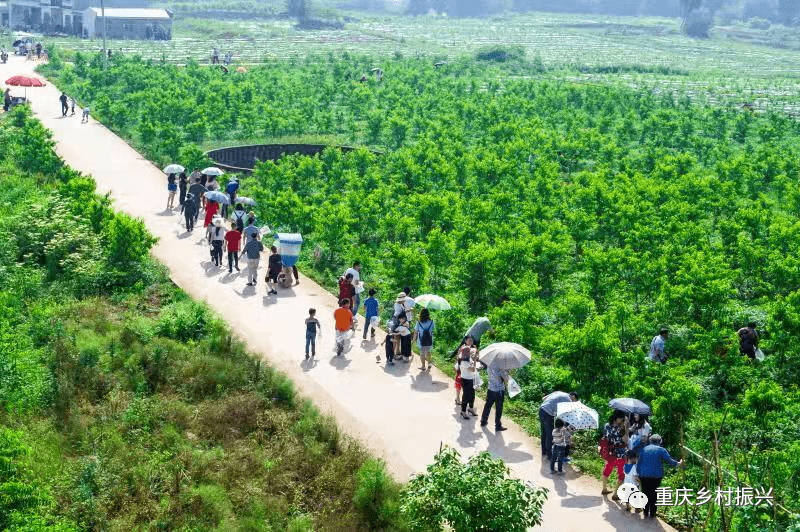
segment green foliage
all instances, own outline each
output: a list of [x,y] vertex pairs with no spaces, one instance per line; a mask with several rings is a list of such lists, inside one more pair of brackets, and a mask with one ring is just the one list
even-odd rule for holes
[[506,46],[496,45],[480,49],[476,54],[476,58],[479,60],[499,62],[503,62],[520,61],[524,59],[526,53],[524,48],[520,46]]
[[365,523],[369,525],[371,529],[383,530],[399,521],[399,502],[400,490],[398,485],[391,479],[386,470],[385,465],[382,461],[370,459],[363,464],[356,474],[356,488],[354,496],[354,504],[363,517]]
[[447,447],[436,455],[434,463],[428,466],[427,473],[418,475],[410,481],[405,489],[401,507],[408,518],[412,530],[440,530],[445,523],[454,531],[523,531],[530,527],[541,524],[542,507],[547,497],[547,489],[527,486],[519,480],[508,478],[509,470],[501,459],[493,458],[489,453],[481,452],[471,457],[466,464],[462,462],[457,450]]
[[[277,61],[250,70],[246,80],[190,64],[182,68],[120,57],[104,78],[97,66],[87,65],[85,77],[75,77],[69,89],[140,111],[126,115],[120,130],[157,159],[165,156],[164,138],[187,139],[204,130],[224,141],[247,138],[253,130],[268,136],[307,135],[384,148],[380,156],[362,148],[345,154],[332,148],[315,157],[288,157],[259,164],[241,192],[258,200],[257,215],[275,228],[302,231],[305,242],[300,264],[335,290],[333,280],[354,256],[362,260],[367,284],[378,289],[382,309],[390,308],[393,297],[406,283],[417,293],[435,291],[454,303],[454,311],[437,317],[437,352],[451,349],[475,315],[489,315],[500,338],[529,346],[538,365],[517,372],[524,391],[519,412],[535,411],[541,396],[557,388],[578,389],[591,405],[603,405],[610,397],[632,395],[652,403],[655,426],[675,452],[682,429],[685,444],[710,456],[708,443],[716,431],[724,437],[722,462],[733,468],[738,446],[759,448],[769,459],[753,460],[749,472],[759,485],[780,470],[792,470],[797,461],[785,452],[788,442],[772,426],[795,426],[795,413],[770,402],[779,389],[788,396],[800,377],[800,291],[800,226],[796,222],[800,201],[794,181],[800,173],[800,125],[777,112],[758,113],[704,102],[693,93],[578,84],[540,79],[540,68],[520,60],[500,62],[455,57],[435,68],[430,57],[384,59],[380,64],[389,83],[356,81],[375,64],[369,56],[331,56]],[[757,317],[767,361],[749,364],[738,353],[734,330],[750,318]],[[229,382],[227,368],[203,360],[214,371],[186,372],[193,401]],[[662,323],[670,327],[669,360],[665,367],[644,361],[649,343]],[[270,376],[265,397],[292,397],[289,386]],[[800,489],[790,482],[778,497],[786,504],[800,504]],[[307,419],[294,428],[307,443],[316,439]],[[767,413],[757,419],[747,413],[752,407]],[[778,388],[755,387],[771,380]],[[188,160],[199,150],[185,147]]]

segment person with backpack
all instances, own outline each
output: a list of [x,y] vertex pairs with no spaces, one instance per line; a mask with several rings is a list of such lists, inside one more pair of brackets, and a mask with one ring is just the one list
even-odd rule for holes
[[231,219],[233,224],[239,232],[244,232],[245,224],[246,219],[247,221],[247,213],[244,208],[242,204],[236,204],[234,209],[231,214]]
[[740,328],[737,332],[740,344],[740,353],[746,356],[752,360],[756,358],[756,349],[758,348],[759,340],[759,336],[757,331],[755,322],[750,322],[747,326]]
[[282,257],[278,252],[276,246],[271,246],[271,254],[268,260],[268,270],[266,280],[268,288],[268,294],[276,294],[278,293],[276,289],[278,285],[278,277],[283,268]]
[[201,184],[199,178],[196,178],[193,182],[189,187],[188,192],[194,196],[197,207],[195,217],[195,222],[197,221],[199,214],[201,203],[204,199],[203,194],[208,191],[205,186]]
[[185,217],[185,223],[187,232],[192,232],[197,215],[198,208],[195,200],[193,193],[188,193],[184,203],[181,207],[181,212]]
[[430,313],[426,307],[421,312],[415,327],[415,335],[420,353],[421,365],[420,369],[424,372],[429,371],[432,365],[431,360],[431,352],[433,344],[433,334],[435,327],[434,321],[430,317]]
[[610,417],[607,424],[603,427],[603,433],[598,450],[601,456],[606,462],[603,472],[603,485],[601,494],[605,495],[613,491],[608,487],[609,476],[616,467],[618,480],[617,485],[614,489],[613,500],[619,500],[616,490],[622,483],[624,479],[624,468],[627,449],[627,436],[626,427],[624,422],[626,417],[624,412],[619,411],[615,411]]

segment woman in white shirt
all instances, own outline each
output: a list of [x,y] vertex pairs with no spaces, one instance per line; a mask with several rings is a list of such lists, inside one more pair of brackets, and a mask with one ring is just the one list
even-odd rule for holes
[[461,372],[462,395],[461,406],[461,417],[468,420],[467,409],[469,406],[469,413],[474,416],[478,415],[474,407],[475,391],[474,384],[474,380],[477,376],[477,370],[476,366],[478,357],[478,351],[474,346],[471,338],[467,338],[464,345],[459,349],[458,366]]

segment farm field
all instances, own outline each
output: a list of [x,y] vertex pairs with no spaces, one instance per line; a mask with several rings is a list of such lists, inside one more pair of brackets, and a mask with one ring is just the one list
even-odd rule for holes
[[[374,55],[326,54],[270,61],[245,73],[227,74],[194,64],[184,67],[117,56],[104,74],[98,57],[76,56],[74,64],[46,70],[57,83],[83,101],[93,102],[96,115],[161,164],[175,159],[193,167],[198,143],[290,135],[332,136],[383,151],[382,157],[361,149],[345,156],[333,149],[317,158],[299,157],[264,163],[243,184],[259,204],[257,211],[273,228],[301,232],[306,240],[301,266],[322,279],[333,279],[353,257],[360,258],[387,309],[398,286],[444,294],[457,308],[436,323],[441,344],[434,353],[446,368],[445,352],[475,316],[489,315],[500,338],[530,345],[536,360],[516,374],[526,391],[511,408],[532,430],[539,397],[553,389],[576,389],[595,407],[618,395],[634,395],[654,404],[656,430],[669,435],[668,446],[678,456],[683,444],[709,459],[715,451],[714,434],[720,435],[719,462],[750,485],[774,489],[777,503],[792,509],[800,498],[796,481],[797,401],[797,303],[798,123],[781,112],[759,113],[621,83],[571,83],[548,76],[509,49],[512,59],[502,63],[455,56],[436,69],[428,56],[381,58],[384,80],[357,81],[376,64]],[[675,525],[715,530],[748,525],[768,518],[769,508],[730,510],[719,504],[710,514],[697,507],[664,510]],[[765,364],[752,364],[739,355],[733,331],[752,318],[764,332]],[[671,328],[670,362],[662,367],[644,361],[650,339],[662,324]],[[667,477],[664,486],[714,486],[696,458],[688,469]],[[589,471],[596,467],[595,434],[578,437],[577,461]],[[776,527],[788,526],[792,519],[783,511],[772,516]]]
[[[679,33],[679,20],[653,17],[645,18],[559,14],[533,14],[496,16],[489,19],[453,19],[431,16],[413,18],[365,13],[354,13],[353,21],[347,23],[344,30],[297,31],[291,19],[221,20],[190,18],[176,20],[174,40],[165,42],[111,41],[109,47],[116,52],[175,63],[185,63],[189,58],[202,64],[209,62],[213,46],[233,53],[236,66],[345,51],[372,56],[378,65],[382,58],[423,54],[442,59],[473,53],[483,47],[500,44],[522,46],[528,57],[547,69],[540,76],[592,83],[605,83],[654,88],[723,104],[739,105],[746,102],[758,109],[775,109],[794,114],[800,113],[800,51],[734,41],[725,37],[732,28],[719,28],[710,40],[687,39]],[[89,52],[100,50],[101,41],[66,38],[50,40],[59,49]]]
[[[774,490],[777,507],[726,508],[722,506],[665,508],[671,524],[693,530],[786,530],[799,524],[787,511],[800,508],[798,350],[795,340],[800,333],[798,192],[800,52],[732,41],[719,35],[705,42],[681,37],[675,20],[540,14],[475,20],[361,15],[343,31],[297,32],[288,20],[225,22],[202,38],[209,21],[188,20],[170,43],[111,43],[125,57],[113,57],[106,73],[92,50],[98,42],[54,41],[71,63],[46,67],[50,78],[93,108],[93,114],[157,162],[204,163],[201,148],[260,139],[326,139],[370,148],[343,155],[333,149],[316,158],[289,158],[260,165],[244,185],[273,227],[302,232],[306,240],[301,266],[321,279],[331,280],[355,257],[361,259],[386,308],[401,285],[446,295],[456,309],[436,323],[442,343],[434,353],[442,367],[448,367],[444,345],[452,344],[475,316],[489,315],[500,338],[528,344],[535,353],[534,363],[516,373],[526,391],[509,409],[535,434],[538,399],[552,389],[576,389],[595,407],[618,395],[634,395],[654,404],[654,424],[676,456],[684,444],[749,485]],[[689,454],[690,467],[667,476],[664,486],[714,487],[730,481]],[[739,356],[734,330],[750,320],[757,321],[768,357],[761,365]],[[661,325],[671,328],[670,362],[662,367],[643,361],[650,340]],[[226,74],[204,66],[212,45],[231,50],[248,72]],[[596,433],[578,437],[576,463],[596,472]],[[507,51],[512,59],[501,63],[474,58],[489,47]],[[379,66],[385,73],[381,83],[368,74]]]

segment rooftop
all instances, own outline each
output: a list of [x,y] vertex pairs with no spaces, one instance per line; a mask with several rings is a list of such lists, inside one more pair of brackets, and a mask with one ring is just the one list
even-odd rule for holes
[[[171,18],[169,13],[164,9],[132,8],[105,8],[105,18],[145,19],[167,19]],[[102,10],[98,7],[91,7],[87,9],[93,11],[98,17],[102,17]]]

